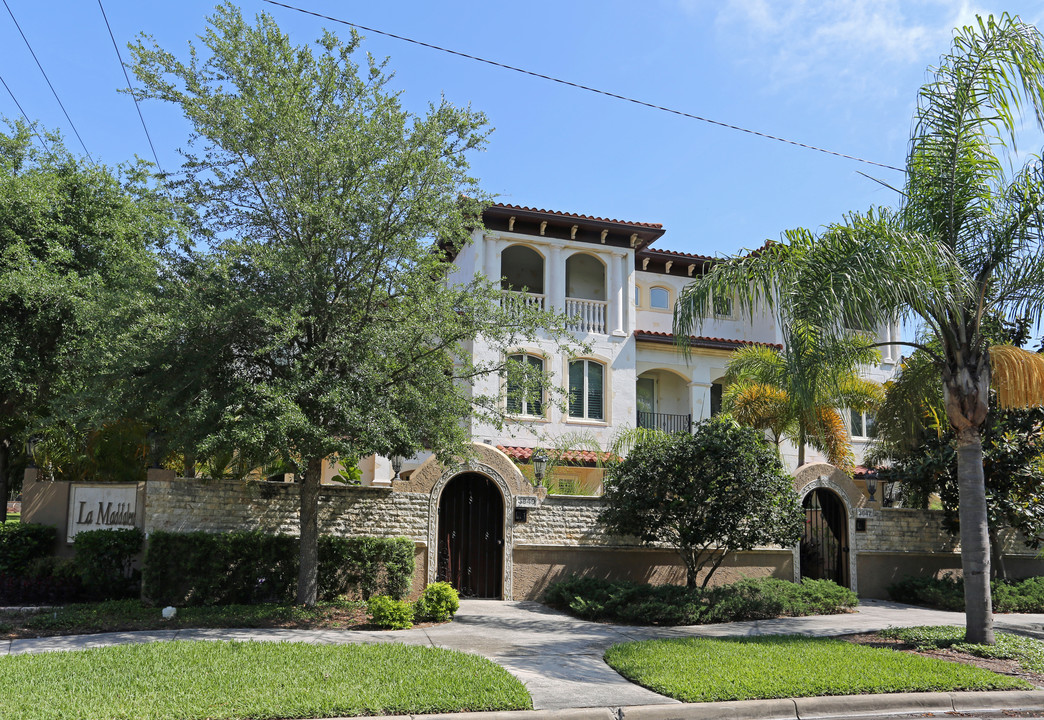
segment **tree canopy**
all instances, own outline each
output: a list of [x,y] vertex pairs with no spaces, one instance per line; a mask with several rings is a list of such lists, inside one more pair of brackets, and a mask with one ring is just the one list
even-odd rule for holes
[[113,169],[79,159],[66,151],[59,136],[43,133],[38,138],[46,147],[33,145],[34,130],[18,123],[7,133],[0,132],[0,514],[6,516],[7,472],[13,446],[44,425],[81,428],[99,420],[96,403],[82,401],[97,390],[96,380],[116,371],[123,328],[132,321],[136,310],[151,291],[160,270],[156,251],[179,233],[173,209],[166,197],[150,184],[146,167],[140,164]]
[[[451,256],[479,225],[482,193],[468,171],[468,154],[483,147],[485,116],[441,101],[421,116],[404,109],[384,64],[369,57],[356,64],[362,41],[354,33],[346,42],[328,32],[311,46],[295,46],[267,14],[250,24],[233,5],[217,7],[198,49],[184,63],[143,37],[132,49],[140,96],[177,104],[195,129],[175,190],[199,212],[198,233],[207,246],[186,259],[168,283],[157,341],[141,366],[159,368],[157,382],[166,412],[184,408],[182,437],[205,452],[219,445],[257,452],[274,451],[300,464],[305,476],[301,486],[301,555],[298,602],[311,604],[316,596],[317,503],[323,462],[335,456],[351,461],[371,454],[408,456],[425,447],[444,457],[463,452],[469,437],[468,417],[477,412],[495,423],[503,414],[501,399],[476,395],[472,380],[503,368],[509,351],[537,331],[554,327],[551,317],[529,308],[501,307],[499,283],[478,277],[451,282]],[[465,347],[478,337],[500,352],[496,361],[478,363]]]
[[742,426],[728,417],[718,416],[695,425],[692,433],[669,434],[647,431],[622,461],[610,463],[604,476],[604,508],[598,521],[612,533],[633,536],[646,543],[662,542],[678,548],[687,572],[687,586],[694,587],[701,580],[704,588],[728,553],[771,544],[790,546],[800,539],[804,517],[790,478],[776,454],[756,429]]

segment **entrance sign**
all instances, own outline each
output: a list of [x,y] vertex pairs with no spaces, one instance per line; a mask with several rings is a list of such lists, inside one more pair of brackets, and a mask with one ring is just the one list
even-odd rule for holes
[[136,505],[138,489],[137,484],[123,484],[83,486],[74,484],[71,488],[69,498],[67,541],[71,543],[79,532],[88,530],[126,528],[136,527]]

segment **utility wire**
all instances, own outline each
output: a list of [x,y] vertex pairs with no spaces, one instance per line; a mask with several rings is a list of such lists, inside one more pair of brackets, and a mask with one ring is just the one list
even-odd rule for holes
[[326,15],[273,0],[264,0],[266,3],[310,15],[370,32],[501,68],[639,105],[725,128],[851,160],[901,172],[906,172],[901,168],[807,144],[704,117],[607,91],[517,67],[417,40]]
[[35,61],[63,112],[73,131],[82,146],[87,157],[93,162],[93,160],[72,120],[61,101],[54,87],[43,68],[25,34],[22,30],[9,5],[7,0],[2,0],[9,13],[15,25],[27,46]]
[[146,124],[137,97],[133,90],[127,69],[110,25],[101,0],[98,0],[99,7],[107,28],[127,83],[127,87],[135,104],[140,121],[149,143],[157,167],[161,175],[165,174],[160,163],[159,158]]
[[20,103],[4,79],[2,75],[0,75],[0,82],[5,88],[19,110],[27,124],[37,138],[43,148],[46,152],[50,152],[50,148],[37,131],[34,123],[30,121]]

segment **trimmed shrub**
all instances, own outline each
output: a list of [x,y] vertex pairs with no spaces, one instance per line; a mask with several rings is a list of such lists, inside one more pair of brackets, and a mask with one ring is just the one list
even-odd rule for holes
[[138,528],[122,528],[118,529],[101,529],[79,532],[74,539],[75,558],[74,563],[88,597],[105,600],[129,598],[140,593],[140,572],[132,567],[133,562],[142,550],[144,535]]
[[34,561],[42,557],[51,555],[57,536],[57,529],[52,526],[37,524],[7,523],[0,525],[0,575],[23,576]]
[[703,589],[671,585],[657,585],[574,577],[551,585],[544,594],[545,602],[585,619],[648,625],[668,625],[699,624],[779,617],[843,612],[857,604],[857,598],[853,592],[830,581],[805,581],[801,584],[770,578],[744,580],[736,583]]
[[414,605],[414,616],[417,621],[440,622],[445,622],[451,619],[460,608],[458,592],[448,582],[437,582],[428,585]]
[[405,601],[397,600],[385,595],[377,595],[370,598],[367,603],[368,614],[373,624],[382,628],[393,629],[406,629],[411,628],[414,614],[411,604]]
[[84,599],[86,595],[83,589],[82,581],[71,558],[59,558],[55,556],[46,556],[33,561],[22,575],[0,575],[0,605],[21,605],[60,604]]
[[[898,602],[960,612],[964,611],[964,580],[947,572],[942,578],[920,577],[907,577],[887,587],[891,599]],[[1016,612],[1023,613],[1035,613],[1044,612],[1044,577],[1032,577],[1021,580],[992,580],[991,588],[994,611],[1002,613]]]
[[[220,534],[155,532],[149,538],[144,571],[144,595],[151,602],[161,605],[255,604],[265,602],[291,602],[295,596],[298,567],[298,538],[254,532],[237,532]],[[414,543],[407,538],[347,538],[324,536],[320,538],[318,576],[320,599],[331,600],[343,595],[366,598],[378,592],[400,598],[408,592],[414,571]]]

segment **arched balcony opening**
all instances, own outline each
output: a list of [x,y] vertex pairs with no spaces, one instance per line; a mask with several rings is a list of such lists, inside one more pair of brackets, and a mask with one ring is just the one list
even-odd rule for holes
[[650,370],[639,375],[636,382],[636,397],[637,411],[636,426],[642,428],[657,429],[667,432],[691,432],[692,420],[691,401],[687,380],[672,372],[665,370]]
[[544,281],[545,271],[545,260],[535,249],[522,245],[514,245],[504,249],[501,254],[501,266],[502,288],[506,293],[506,301],[522,306],[536,307],[542,310],[546,307],[545,285]]
[[606,284],[606,266],[595,256],[584,253],[578,253],[569,257],[566,262],[565,312],[570,319],[569,329],[578,332],[606,334],[607,299]]

